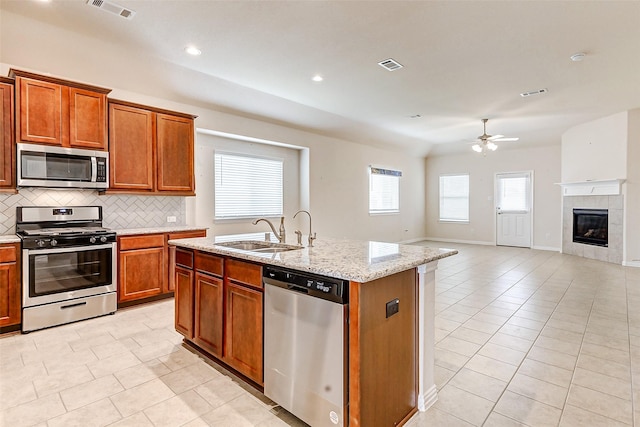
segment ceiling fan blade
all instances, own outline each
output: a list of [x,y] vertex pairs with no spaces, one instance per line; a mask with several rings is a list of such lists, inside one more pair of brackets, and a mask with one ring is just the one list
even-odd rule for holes
[[492,138],[493,141],[500,142],[504,142],[517,141],[520,139],[517,137],[506,137],[508,138],[500,137],[502,138],[494,139]]
[[492,135],[494,136],[490,136],[486,139],[490,140],[494,140],[499,139],[504,137],[504,135]]

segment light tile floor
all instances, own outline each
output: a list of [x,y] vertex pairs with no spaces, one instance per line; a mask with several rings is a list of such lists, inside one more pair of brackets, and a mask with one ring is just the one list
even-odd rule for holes
[[[640,424],[640,270],[551,252],[512,248],[422,242],[429,246],[448,246],[458,249],[460,254],[440,261],[437,273],[436,306],[436,379],[440,399],[431,409],[412,418],[408,426],[620,426]],[[0,426],[236,426],[299,426],[303,424],[219,367],[207,362],[181,345],[181,336],[173,330],[173,300],[169,300],[117,311],[114,315],[22,335],[0,337]]]

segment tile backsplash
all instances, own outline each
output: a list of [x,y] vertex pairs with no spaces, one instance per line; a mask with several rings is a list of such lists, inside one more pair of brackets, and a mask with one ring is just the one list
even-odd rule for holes
[[34,188],[21,188],[18,194],[10,195],[0,195],[0,234],[15,234],[16,207],[21,206],[103,206],[103,223],[105,227],[117,229],[167,226],[167,216],[176,216],[176,222],[169,225],[185,225],[186,217],[186,204],[185,197],[173,196],[143,196],[121,195],[99,195],[97,191],[91,190],[58,190]]

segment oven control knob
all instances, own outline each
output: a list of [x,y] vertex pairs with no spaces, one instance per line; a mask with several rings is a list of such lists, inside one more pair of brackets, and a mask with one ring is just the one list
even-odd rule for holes
[[44,247],[46,244],[47,243],[43,240],[37,240],[36,243],[38,247]]
[[89,239],[90,243],[96,243],[97,239],[96,241],[96,237],[92,236]]
[[103,243],[107,242],[107,237],[105,236],[101,236],[100,239],[101,242]]
[[51,239],[50,244],[52,246],[57,246],[58,243],[57,240],[53,239]]

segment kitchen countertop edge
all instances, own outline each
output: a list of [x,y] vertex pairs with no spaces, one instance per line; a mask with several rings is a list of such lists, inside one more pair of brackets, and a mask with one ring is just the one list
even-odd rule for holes
[[[283,267],[315,274],[363,283],[368,282],[413,268],[457,254],[458,250],[426,247],[414,245],[404,245],[379,242],[331,239],[314,241],[314,247],[273,254],[261,254],[220,246],[214,237],[169,240],[169,244],[184,248],[197,250],[263,264]],[[388,248],[397,252],[375,258],[371,258],[372,246],[378,245],[382,248]]]
[[156,227],[142,228],[120,229],[112,229],[112,231],[116,232],[117,236],[137,235],[144,234],[154,234],[167,233],[188,231],[192,231],[207,230],[207,227],[197,226],[175,226],[173,227]]
[[15,235],[0,235],[0,244],[19,243],[21,242],[21,240],[18,236],[14,234]]

